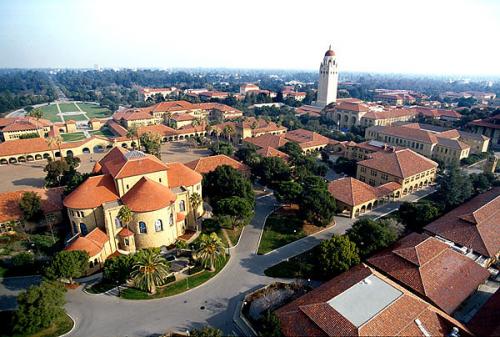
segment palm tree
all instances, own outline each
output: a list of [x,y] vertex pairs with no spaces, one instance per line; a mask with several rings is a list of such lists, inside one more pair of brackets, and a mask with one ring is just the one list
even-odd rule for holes
[[54,146],[56,145],[56,137],[50,137],[46,139],[47,144],[49,147],[52,153],[52,158],[55,160]]
[[219,261],[225,257],[226,253],[225,248],[221,240],[214,231],[210,235],[202,234],[200,238],[200,243],[199,248],[197,252],[197,258],[199,258],[203,264],[205,268],[209,268],[211,272],[215,271],[215,262]]
[[211,132],[213,129],[213,128],[210,124],[206,124],[205,129],[206,132],[209,137],[211,136]]
[[197,216],[197,212],[198,208],[201,204],[202,203],[202,199],[199,193],[194,192],[194,193],[191,194],[189,198],[189,201],[193,210],[194,218],[196,222]]
[[167,126],[170,126],[170,122],[172,117],[172,112],[166,112],[165,115],[166,122]]
[[139,150],[140,148],[140,140],[138,134],[138,129],[136,125],[132,125],[127,131],[126,137],[129,139],[133,140],[135,138],[137,142],[137,146]]
[[28,112],[28,116],[36,119],[36,126],[38,130],[39,119],[43,116],[43,111],[39,108],[35,108]]
[[63,141],[62,137],[58,135],[58,136],[55,137],[55,144],[57,145],[60,155],[60,160],[62,161],[64,158],[61,150],[61,146],[63,142]]
[[150,249],[139,252],[138,255],[137,260],[133,266],[133,270],[131,276],[136,286],[142,290],[147,291],[151,294],[155,294],[158,286],[162,285],[169,274],[169,263],[160,254],[160,253]]
[[235,132],[234,128],[230,125],[226,125],[223,130],[223,132],[224,136],[228,138],[229,142],[231,142],[231,137],[234,133]]
[[126,225],[128,229],[131,220],[132,222],[133,216],[132,212],[129,207],[125,205],[119,211],[117,217],[121,222],[121,223]]

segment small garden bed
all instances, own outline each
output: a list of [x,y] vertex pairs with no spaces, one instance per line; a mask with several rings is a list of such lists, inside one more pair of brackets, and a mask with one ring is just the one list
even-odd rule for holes
[[317,256],[316,247],[303,253],[281,262],[265,270],[264,273],[266,276],[278,278],[291,278],[314,279],[320,279],[316,264],[317,262]]
[[216,269],[214,273],[207,270],[203,270],[195,274],[178,281],[169,284],[158,289],[156,294],[152,295],[136,288],[126,288],[121,293],[121,297],[125,299],[136,300],[145,300],[166,297],[175,295],[196,287],[204,283],[216,275],[222,270],[229,260],[229,256],[226,256],[221,262],[216,264]]
[[96,283],[89,287],[85,288],[85,289],[88,293],[95,294],[100,294],[110,290],[117,286],[114,284],[101,280],[100,282]]
[[278,210],[271,214],[267,219],[259,246],[258,254],[265,254],[273,250],[317,232],[324,228],[309,224],[300,219],[295,208],[287,207]]
[[69,332],[73,327],[74,323],[72,319],[66,314],[59,319],[56,323],[49,327],[34,334],[13,334],[11,324],[14,311],[0,311],[0,320],[2,323],[0,326],[0,337],[8,336],[17,337],[55,337],[60,336]]

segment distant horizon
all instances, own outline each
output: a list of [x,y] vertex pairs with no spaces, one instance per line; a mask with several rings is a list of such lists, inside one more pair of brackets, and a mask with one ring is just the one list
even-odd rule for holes
[[12,1],[0,1],[0,68],[92,69],[95,63],[104,68],[217,68],[242,69],[280,69],[292,71],[316,71],[329,44],[335,50],[340,72],[384,73],[466,77],[473,76],[500,77],[500,45],[493,42],[495,34],[500,30],[500,2],[493,0],[423,0],[417,3],[402,3],[396,0],[358,1],[333,0],[326,2],[315,0],[306,3],[296,0],[288,1],[285,6],[280,2],[257,0],[250,5],[240,0],[227,0],[182,2],[115,0],[100,1],[96,0],[34,0]]

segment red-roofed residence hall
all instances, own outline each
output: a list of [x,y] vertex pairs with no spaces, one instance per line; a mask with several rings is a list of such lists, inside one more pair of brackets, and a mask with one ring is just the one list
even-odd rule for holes
[[391,152],[379,152],[372,154],[370,159],[358,161],[356,178],[373,186],[379,186],[387,184],[389,182],[397,182],[401,187],[394,197],[400,197],[399,191],[404,195],[429,185],[435,181],[437,165],[439,164],[409,149],[402,149]]
[[[195,228],[194,218],[203,212],[202,204],[194,211],[190,205],[189,198],[194,193],[202,194],[201,175],[180,163],[165,164],[155,157],[139,151],[129,151],[116,146],[94,166],[94,172],[101,174],[89,178],[64,199],[64,204],[67,208],[72,232],[76,236],[66,249],[78,249],[87,251],[91,257],[91,262],[100,264],[110,255],[116,252],[127,253],[143,248],[166,246],[173,244],[189,228]],[[133,212],[133,219],[130,224],[121,223],[117,216],[119,211],[125,205]]]

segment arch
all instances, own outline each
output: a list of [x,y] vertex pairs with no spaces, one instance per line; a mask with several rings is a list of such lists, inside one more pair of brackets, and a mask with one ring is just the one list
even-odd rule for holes
[[367,206],[367,211],[373,210],[372,209],[372,205],[373,207],[372,203],[369,203]]
[[85,223],[80,223],[80,231],[83,236],[84,236],[88,234],[88,229]]
[[366,207],[364,204],[361,208],[360,213],[365,213],[366,211]]
[[86,147],[82,149],[82,152],[86,154],[89,154],[90,153],[90,149],[87,147]]
[[157,219],[155,222],[155,230],[156,232],[163,231],[163,223],[161,219]]
[[114,221],[115,223],[115,228],[117,228],[117,229],[122,227],[122,223],[120,219],[117,217],[116,216]]
[[355,217],[359,216],[360,212],[359,208],[357,209],[356,210],[354,215]]
[[26,157],[27,161],[34,161],[34,157],[31,155],[29,155]]
[[44,153],[43,156],[44,159],[47,159],[51,157],[52,156],[48,153]]
[[139,227],[139,233],[143,234],[147,233],[147,227],[145,223],[146,222],[141,221],[138,223]]
[[12,157],[10,158],[9,159],[9,163],[17,163],[17,159]]
[[101,153],[105,150],[104,149],[103,145],[95,145],[93,149],[94,153]]
[[8,164],[8,160],[4,158],[3,157],[0,161],[1,166],[2,165],[4,165]]
[[395,198],[399,198],[401,194],[400,191],[397,191],[394,196]]
[[408,189],[406,187],[403,192],[403,195],[406,195],[408,193]]
[[35,155],[35,160],[41,160],[42,159],[42,155],[38,154]]
[[419,185],[420,189],[424,184],[424,183],[422,180]]
[[18,162],[26,162],[26,158],[23,156],[19,156],[18,158]]
[[179,140],[183,140],[184,138],[183,134],[182,136],[181,134],[179,137]]
[[163,142],[168,142],[169,141],[168,137],[164,137],[163,140]]
[[59,131],[60,133],[64,133],[67,131],[63,128],[60,128]]
[[120,145],[124,148],[127,148],[128,146],[128,144],[127,143],[123,143]]
[[111,149],[113,146],[114,145],[108,144],[106,147],[106,149]]
[[413,191],[413,186],[410,186],[409,190],[407,191],[410,193],[414,192]]
[[341,119],[341,115],[339,114],[337,114],[337,121],[340,121]]
[[346,122],[347,123],[349,119],[348,115],[344,115],[344,122]]
[[351,121],[353,125],[355,125],[357,121],[356,117],[352,116],[354,117],[351,117]]
[[74,155],[73,151],[71,150],[67,150],[66,155],[68,157],[73,157]]
[[91,270],[94,266],[94,263],[95,262],[91,261],[89,263],[89,267]]
[[54,155],[56,155],[54,156],[58,158],[61,157],[61,153],[58,151],[57,152],[56,151]]
[[179,203],[179,209],[181,212],[186,210],[185,203],[184,199],[183,201],[182,199]]
[[173,139],[174,138],[170,136],[169,138],[168,136],[168,141],[172,141]]

